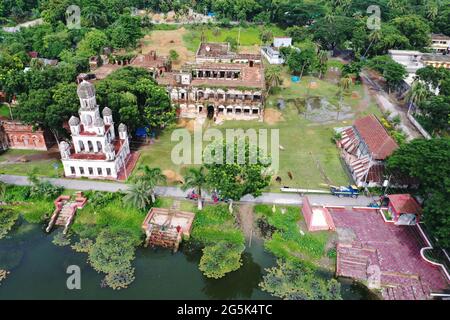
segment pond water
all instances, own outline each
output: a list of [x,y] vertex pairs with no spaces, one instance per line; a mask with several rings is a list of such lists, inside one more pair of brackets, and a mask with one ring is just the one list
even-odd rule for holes
[[312,97],[306,100],[306,105],[307,113],[306,118],[314,122],[322,123],[333,122],[339,120],[353,119],[354,115],[352,109],[349,105],[343,104],[342,105],[340,110],[334,105],[329,102],[326,98],[320,97]]
[[[275,265],[275,258],[270,254],[265,252],[261,241],[253,241],[251,248],[247,248],[243,256],[243,267],[219,280],[206,279],[198,269],[201,251],[184,247],[177,254],[161,249],[138,248],[134,262],[136,279],[127,289],[117,291],[99,286],[103,276],[92,269],[87,262],[87,254],[74,252],[70,247],[59,247],[52,244],[53,234],[48,235],[43,232],[43,226],[29,224],[22,222],[18,227],[11,231],[7,238],[0,240],[0,267],[12,271],[0,285],[0,300],[9,299],[274,299],[270,295],[260,290],[257,284],[261,281],[265,268]],[[367,299],[372,297],[367,290],[350,282],[342,282],[344,299]],[[66,285],[66,268],[71,265],[78,265],[81,269],[81,290],[67,290]]]

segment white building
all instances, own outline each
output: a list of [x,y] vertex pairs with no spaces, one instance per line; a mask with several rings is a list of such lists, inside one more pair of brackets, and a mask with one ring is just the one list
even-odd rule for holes
[[282,64],[286,61],[280,51],[280,48],[285,47],[291,47],[292,45],[292,38],[288,37],[275,37],[273,41],[273,45],[271,46],[265,46],[261,47],[261,55],[265,57],[270,64],[274,64],[278,65]]
[[95,89],[94,85],[86,81],[82,81],[79,85],[77,91],[80,101],[79,117],[72,116],[69,122],[72,139],[72,146],[68,143],[64,141],[59,145],[65,176],[70,177],[82,177],[108,179],[117,179],[121,170],[125,170],[126,165],[130,151],[127,130],[125,124],[120,124],[118,128],[119,137],[116,137],[114,127],[112,112],[108,107],[104,108],[102,112],[103,118],[100,116],[99,107],[96,102]]
[[431,48],[434,52],[439,53],[446,54],[450,53],[450,37],[443,34],[431,34],[432,42]]

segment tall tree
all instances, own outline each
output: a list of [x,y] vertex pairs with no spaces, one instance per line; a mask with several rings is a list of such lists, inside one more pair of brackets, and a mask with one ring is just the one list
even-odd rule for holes
[[205,169],[203,166],[198,169],[196,168],[189,168],[187,173],[184,177],[184,183],[182,186],[182,190],[186,191],[187,189],[192,188],[196,189],[196,190],[198,197],[198,209],[202,211],[202,190],[206,185],[207,181],[206,180],[206,176]]

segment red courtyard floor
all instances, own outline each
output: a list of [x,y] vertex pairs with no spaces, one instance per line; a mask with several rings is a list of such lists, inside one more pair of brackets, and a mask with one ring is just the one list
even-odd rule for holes
[[378,211],[365,209],[338,209],[328,208],[340,237],[338,248],[338,259],[337,274],[339,275],[367,281],[370,276],[369,265],[375,266],[380,269],[382,293],[385,299],[427,299],[430,292],[438,292],[448,287],[448,283],[438,267],[434,266],[423,260],[420,254],[420,249],[425,246],[425,242],[420,236],[416,226],[398,226],[384,221]]

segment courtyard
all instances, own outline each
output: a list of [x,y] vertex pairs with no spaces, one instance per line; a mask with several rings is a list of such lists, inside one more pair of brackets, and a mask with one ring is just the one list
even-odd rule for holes
[[[378,210],[368,209],[356,209],[328,208],[337,229],[338,238],[337,257],[337,274],[370,283],[371,280],[378,280],[381,285],[381,293],[385,299],[422,299],[431,292],[439,291],[446,288],[446,279],[439,269],[421,258],[420,250],[426,246],[417,226],[398,226],[393,223],[385,222]],[[380,270],[380,274],[376,274],[376,270]]]

